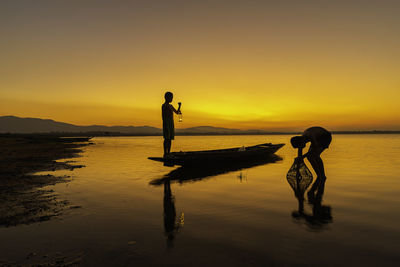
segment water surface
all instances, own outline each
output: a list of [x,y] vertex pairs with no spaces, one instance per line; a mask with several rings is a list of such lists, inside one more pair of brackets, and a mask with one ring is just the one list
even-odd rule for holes
[[94,138],[95,145],[84,148],[83,157],[76,159],[86,168],[56,173],[72,175],[72,181],[49,187],[55,190],[57,197],[64,199],[81,208],[70,210],[60,217],[46,222],[0,229],[0,262],[21,262],[21,259],[55,257],[60,254],[67,258],[78,258],[81,265],[135,266],[140,265],[238,265],[297,265],[396,266],[400,259],[400,229],[399,225],[400,213],[400,135],[334,135],[331,147],[322,154],[327,176],[322,205],[329,214],[321,217],[313,216],[313,205],[305,203],[306,216],[292,217],[298,206],[298,201],[286,179],[286,174],[293,162],[296,152],[289,144],[290,135],[264,136],[178,136],[173,143],[172,150],[177,151],[225,148],[269,142],[288,144],[276,153],[283,159],[276,162],[209,176],[166,183],[151,183],[177,168],[165,167],[160,163],[147,160],[147,156],[160,156],[162,149],[162,139],[158,137],[130,137]]

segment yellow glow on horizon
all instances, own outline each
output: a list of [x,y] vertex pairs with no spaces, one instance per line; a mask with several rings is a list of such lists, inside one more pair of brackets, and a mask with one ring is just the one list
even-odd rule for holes
[[[145,3],[139,7],[123,4],[104,3],[90,6],[87,10],[67,1],[64,5],[55,3],[44,6],[39,4],[34,8],[27,4],[2,6],[0,13],[8,23],[3,23],[7,36],[0,44],[0,51],[4,51],[0,68],[1,92],[0,115],[11,115],[46,118],[83,125],[94,124],[117,125],[147,125],[160,127],[160,109],[165,91],[170,90],[175,94],[173,105],[181,100],[184,120],[177,128],[206,125],[244,129],[299,129],[318,124],[329,128],[354,130],[363,129],[377,129],[400,130],[398,100],[400,96],[399,64],[400,60],[400,18],[393,7],[377,3],[366,3],[354,6],[350,3],[335,3],[328,9],[311,6],[305,10],[296,0],[289,5],[258,3],[251,5],[229,1],[220,6],[199,3],[188,6],[160,3],[162,10]],[[20,14],[18,21],[7,14]]]

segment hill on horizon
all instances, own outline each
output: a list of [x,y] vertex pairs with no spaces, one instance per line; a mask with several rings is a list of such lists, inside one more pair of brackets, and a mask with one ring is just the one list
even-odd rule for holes
[[[0,133],[21,133],[25,134],[32,133],[89,133],[102,132],[138,135],[162,135],[162,129],[149,126],[105,126],[101,125],[79,126],[67,123],[55,121],[50,119],[30,118],[23,118],[15,116],[0,116]],[[176,134],[238,134],[248,132],[254,132],[252,131],[245,131],[237,129],[233,129],[208,126],[199,126],[183,129],[176,129]]]
[[[55,121],[51,119],[29,118],[23,118],[9,115],[11,116],[0,116],[0,134],[10,133],[13,134],[44,134],[48,133],[63,134],[83,134],[98,135],[102,136],[107,135],[162,135],[162,129],[149,126],[108,126],[98,125],[80,126],[68,123]],[[251,130],[245,130],[208,126],[199,126],[182,129],[176,129],[176,135],[238,135],[242,134],[246,135],[271,134],[300,134],[296,131],[275,131],[259,130],[255,129]],[[351,131],[331,131],[335,134],[398,134],[400,131],[390,131],[380,130],[360,131],[355,130]]]
[[95,132],[111,132],[129,134],[160,134],[162,131],[158,128],[147,126],[105,126],[101,125],[79,126],[67,123],[59,122],[50,119],[30,118],[22,118],[14,116],[0,116],[0,133],[51,133],[55,132],[60,133],[72,133]]

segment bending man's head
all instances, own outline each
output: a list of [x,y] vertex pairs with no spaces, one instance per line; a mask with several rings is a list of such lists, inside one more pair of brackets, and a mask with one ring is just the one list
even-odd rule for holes
[[296,148],[304,148],[306,143],[305,137],[301,136],[295,136],[293,137],[292,137],[290,141],[293,147]]

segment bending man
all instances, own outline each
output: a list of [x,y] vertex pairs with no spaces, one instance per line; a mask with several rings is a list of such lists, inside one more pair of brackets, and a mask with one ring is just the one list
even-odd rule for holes
[[[317,199],[322,197],[324,190],[324,186],[326,178],[325,174],[324,165],[322,160],[320,156],[323,151],[328,148],[332,140],[332,136],[330,132],[325,129],[321,127],[312,127],[305,130],[301,136],[296,136],[291,139],[291,143],[293,147],[299,149],[302,158],[306,157],[317,175],[317,177],[308,194],[309,200]],[[309,141],[311,144],[309,150],[306,154],[302,155],[302,149],[303,149]],[[315,193],[318,188],[317,195]]]

